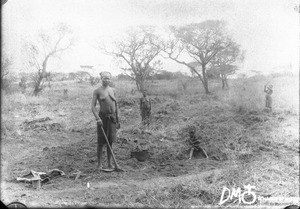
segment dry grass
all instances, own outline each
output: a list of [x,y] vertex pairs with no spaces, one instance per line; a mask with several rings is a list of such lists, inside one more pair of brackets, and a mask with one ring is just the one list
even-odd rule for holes
[[[257,195],[262,196],[272,196],[295,197],[299,196],[299,157],[298,148],[299,136],[298,132],[299,122],[297,117],[299,109],[298,81],[291,77],[278,77],[271,80],[274,87],[274,113],[267,113],[263,111],[264,105],[263,85],[267,83],[265,79],[240,79],[229,83],[231,89],[221,91],[219,83],[211,82],[210,87],[212,94],[208,95],[203,94],[203,89],[198,79],[191,80],[187,87],[187,91],[184,91],[177,80],[148,83],[148,91],[153,101],[152,124],[147,128],[141,126],[138,108],[138,99],[141,95],[131,90],[136,88],[134,83],[129,81],[115,82],[117,96],[122,103],[121,112],[121,119],[122,129],[117,133],[121,137],[137,139],[149,144],[155,152],[153,158],[167,157],[175,161],[180,157],[186,157],[188,133],[187,128],[191,125],[197,126],[197,134],[206,142],[203,146],[210,157],[222,158],[226,159],[199,161],[193,172],[179,177],[149,180],[153,185],[145,185],[141,182],[137,182],[138,188],[119,188],[123,195],[116,190],[115,198],[111,197],[108,203],[112,203],[119,197],[118,204],[130,207],[161,207],[184,208],[194,205],[216,205],[219,201],[223,187],[236,188],[248,184],[255,186]],[[84,83],[59,82],[38,97],[17,93],[3,96],[2,118],[9,132],[16,132],[23,119],[32,113],[30,106],[38,106],[43,114],[38,117],[50,117],[63,125],[65,129],[69,131],[74,129],[87,132],[93,129],[95,125],[90,112],[90,103],[94,87]],[[54,112],[64,115],[62,119],[54,118]],[[70,90],[68,96],[63,95],[63,88]],[[145,137],[141,137],[145,131],[150,134]],[[20,115],[19,120],[11,116]],[[227,202],[233,205],[237,203]]]
[[226,103],[228,103],[237,109],[248,111],[255,111],[260,110],[264,107],[265,101],[265,94],[263,91],[264,86],[269,80],[273,86],[274,92],[272,96],[273,98],[273,107],[274,111],[281,112],[285,111],[295,114],[299,114],[299,82],[298,77],[284,76],[286,77],[282,77],[272,78],[274,77],[255,79],[256,78],[244,79],[239,79],[231,82],[230,84],[232,87],[226,91],[216,90],[215,94],[223,101]]
[[[168,113],[165,117],[161,117],[152,125],[148,129],[153,133],[154,137],[163,139],[172,138],[175,142],[166,144],[161,148],[171,153],[179,153],[183,151],[182,143],[175,143],[187,138],[186,128],[191,124],[203,127],[199,134],[219,148],[218,152],[223,152],[228,158],[229,166],[217,174],[207,177],[212,179],[208,185],[199,184],[199,186],[190,183],[202,181],[205,177],[200,178],[195,176],[188,182],[178,182],[165,188],[150,189],[137,200],[145,206],[166,207],[173,207],[180,208],[189,205],[205,205],[208,197],[203,200],[198,196],[203,193],[203,187],[206,192],[211,195],[210,203],[217,204],[221,195],[221,189],[225,186],[229,188],[241,188],[247,184],[256,186],[255,190],[260,197],[268,196],[295,197],[299,196],[298,188],[299,166],[295,164],[300,161],[298,156],[290,157],[294,155],[281,146],[292,147],[298,144],[297,132],[293,132],[293,140],[284,131],[276,132],[276,127],[281,125],[281,118],[289,118],[289,114],[298,114],[298,99],[297,91],[289,91],[296,88],[297,82],[292,78],[284,78],[277,78],[273,81],[274,89],[274,107],[275,115],[269,114],[262,111],[264,106],[264,94],[262,90],[266,80],[250,81],[236,81],[231,89],[224,91],[217,88],[221,88],[214,83],[212,87],[213,95],[196,95],[191,99],[192,93],[184,94],[175,88],[176,82],[167,81],[160,86],[153,85],[149,93],[154,96],[169,98],[170,103],[164,102],[162,106],[158,106],[155,110],[156,114],[164,110]],[[206,146],[207,153],[215,154],[212,147]],[[278,147],[278,138],[285,139]],[[292,126],[297,129],[297,122]],[[271,142],[273,146],[267,146]]]

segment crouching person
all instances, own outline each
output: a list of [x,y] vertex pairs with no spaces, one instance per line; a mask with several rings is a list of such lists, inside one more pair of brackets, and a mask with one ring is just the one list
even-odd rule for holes
[[198,152],[196,153],[202,152],[205,157],[208,158],[208,157],[205,151],[201,146],[201,139],[202,139],[201,137],[197,137],[196,134],[196,128],[195,126],[191,126],[189,129],[189,144],[190,146],[189,159],[193,159],[192,158],[196,152]]

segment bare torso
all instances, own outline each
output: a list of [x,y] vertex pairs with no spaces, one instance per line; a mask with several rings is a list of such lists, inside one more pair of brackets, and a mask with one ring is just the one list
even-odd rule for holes
[[146,97],[142,97],[140,100],[141,104],[141,108],[150,109],[151,108],[150,99],[151,98]]
[[273,90],[271,89],[267,89],[265,92],[269,95],[271,95],[273,92]]
[[95,90],[96,98],[97,96],[97,101],[99,102],[100,106],[100,112],[107,114],[115,113],[116,112],[115,97],[113,89],[109,87],[99,87],[99,88]]

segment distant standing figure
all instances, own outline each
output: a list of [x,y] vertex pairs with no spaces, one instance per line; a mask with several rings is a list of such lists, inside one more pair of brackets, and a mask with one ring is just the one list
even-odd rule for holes
[[[98,169],[101,170],[102,168],[103,146],[107,144],[105,137],[102,132],[101,127],[103,127],[105,133],[108,139],[110,145],[112,148],[112,143],[116,141],[116,132],[118,125],[118,109],[117,102],[115,96],[114,90],[109,86],[111,79],[111,74],[108,72],[102,72],[100,74],[102,82],[102,86],[98,88],[94,91],[93,96],[91,108],[96,120],[97,124],[97,132],[98,140],[97,138],[98,144],[97,149],[98,165]],[[112,154],[108,146],[107,147],[107,152],[108,168],[112,168],[111,160]],[[96,107],[98,101],[100,106],[100,110],[99,115],[96,111]]]
[[272,96],[271,96],[273,92],[273,88],[272,90],[273,86],[271,85],[267,86],[266,84],[264,87],[264,91],[266,94],[266,98],[265,107],[270,109],[271,111],[272,109]]
[[147,92],[145,89],[143,92],[143,96],[144,97],[140,98],[140,108],[142,120],[142,124],[144,125],[148,125],[150,124],[151,110],[151,101],[149,97],[147,96]]
[[63,91],[63,95],[66,97],[68,97],[68,89],[64,89]]

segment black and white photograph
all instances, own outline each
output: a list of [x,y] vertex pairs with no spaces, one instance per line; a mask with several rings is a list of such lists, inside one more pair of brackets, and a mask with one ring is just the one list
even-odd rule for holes
[[9,208],[216,208],[255,208],[296,209],[300,208],[299,173],[299,78],[300,2],[295,0],[85,0],[1,0],[1,148],[0,201]]

